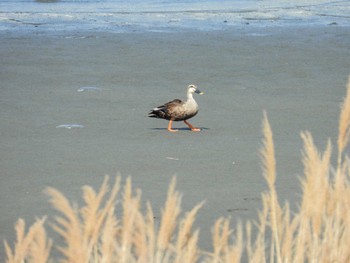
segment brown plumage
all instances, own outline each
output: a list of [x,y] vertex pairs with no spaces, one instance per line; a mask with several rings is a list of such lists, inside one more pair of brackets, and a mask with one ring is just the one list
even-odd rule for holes
[[184,121],[187,126],[193,131],[200,131],[200,129],[193,126],[188,122],[186,120],[191,118],[198,113],[198,105],[193,98],[194,93],[200,94],[204,94],[203,92],[199,91],[195,85],[192,84],[188,86],[187,93],[187,100],[183,101],[179,99],[175,99],[160,106],[155,108],[150,112],[148,116],[154,118],[159,118],[169,120],[168,130],[171,132],[176,132],[177,130],[172,129],[172,121]]

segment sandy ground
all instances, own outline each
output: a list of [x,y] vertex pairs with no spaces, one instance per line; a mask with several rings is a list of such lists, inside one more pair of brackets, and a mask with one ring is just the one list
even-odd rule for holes
[[[277,187],[281,202],[290,201],[294,207],[300,195],[299,177],[302,172],[300,130],[311,131],[319,148],[324,149],[328,137],[336,141],[339,105],[343,97],[350,68],[350,28],[329,26],[317,28],[276,28],[244,29],[233,31],[169,33],[119,34],[71,33],[47,36],[2,34],[0,44],[0,108],[0,143],[0,239],[13,241],[15,234],[13,225],[20,216],[31,224],[35,218],[47,215],[52,219],[54,213],[42,191],[48,186],[56,187],[73,200],[81,200],[81,187],[87,184],[98,188],[106,174],[113,177],[119,172],[124,180],[131,174],[134,186],[142,189],[143,199],[151,202],[159,219],[161,207],[165,201],[168,184],[173,176],[177,176],[177,189],[183,193],[183,207],[185,211],[205,199],[205,206],[199,211],[196,227],[201,227],[200,244],[203,249],[211,249],[210,228],[219,216],[231,217],[234,225],[238,220],[255,219],[261,202],[260,195],[266,188],[261,172],[258,152],[261,145],[261,122],[263,110],[267,111],[274,132],[278,167]],[[184,128],[174,135],[166,131],[167,121],[145,118],[150,109],[174,98],[184,98],[186,85],[195,83],[206,95],[196,97],[201,112],[190,122],[204,130],[198,133],[190,132],[183,123],[176,123],[174,127]],[[79,124],[85,127],[68,129],[55,127],[65,124]],[[95,87],[99,89],[79,92],[81,87]],[[4,252],[1,245],[0,256]]]

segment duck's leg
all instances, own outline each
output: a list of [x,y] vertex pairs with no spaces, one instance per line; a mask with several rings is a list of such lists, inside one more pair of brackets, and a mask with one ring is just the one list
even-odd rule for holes
[[197,132],[201,130],[202,129],[197,128],[193,126],[188,122],[185,120],[184,119],[185,124],[193,131]]
[[170,120],[168,125],[168,129],[167,127],[168,131],[172,132],[176,132],[179,130],[175,129],[172,129],[172,122],[174,121]]

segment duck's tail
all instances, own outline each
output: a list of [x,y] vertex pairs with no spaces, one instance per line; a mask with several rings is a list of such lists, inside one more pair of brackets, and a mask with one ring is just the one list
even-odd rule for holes
[[149,112],[148,117],[155,118],[160,118],[165,119],[166,117],[166,113],[164,109],[164,108],[157,107],[159,108],[154,108],[153,110]]

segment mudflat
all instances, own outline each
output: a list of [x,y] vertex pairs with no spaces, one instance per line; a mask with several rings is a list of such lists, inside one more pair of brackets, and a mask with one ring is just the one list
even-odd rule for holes
[[[63,192],[70,199],[80,202],[82,185],[90,185],[97,189],[107,173],[113,179],[118,173],[124,179],[131,175],[134,188],[141,188],[144,201],[150,201],[159,220],[169,183],[173,176],[177,176],[177,189],[183,193],[183,210],[187,211],[203,200],[207,201],[197,216],[196,227],[200,228],[200,247],[210,250],[210,230],[216,218],[231,217],[233,226],[238,220],[256,219],[261,202],[261,192],[267,189],[261,171],[259,156],[263,110],[267,112],[274,134],[277,164],[277,190],[282,203],[288,200],[296,210],[300,191],[299,177],[302,173],[300,130],[310,130],[319,149],[324,149],[328,138],[335,142],[338,128],[339,105],[345,94],[350,65],[350,28],[334,26],[316,27],[253,28],[225,31],[161,33],[85,33],[73,32],[56,35],[2,34],[0,44],[0,102],[1,106],[0,123],[1,142],[0,147],[0,237],[11,242],[15,239],[14,223],[21,217],[30,225],[37,217],[47,215],[50,221],[55,213],[42,191],[49,185]],[[202,132],[191,132],[184,123],[174,123],[174,128],[181,128],[176,134],[166,131],[167,121],[147,118],[149,110],[175,98],[184,99],[187,85],[193,83],[206,95],[195,97],[201,110],[190,122]]]

